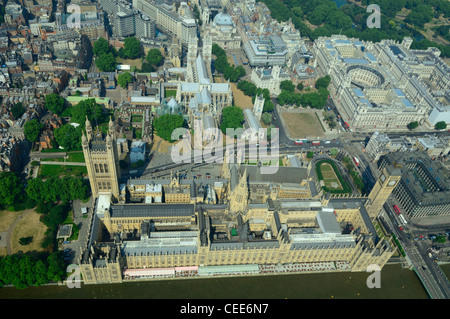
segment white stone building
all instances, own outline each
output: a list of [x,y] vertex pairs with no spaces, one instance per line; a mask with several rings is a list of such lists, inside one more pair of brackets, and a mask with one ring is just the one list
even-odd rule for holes
[[[409,49],[411,42],[407,37],[400,43],[389,40],[384,40],[379,43],[364,42],[354,38],[350,39],[345,36],[335,35],[329,38],[323,36],[314,42],[315,65],[320,76],[331,75],[331,80],[329,88],[330,94],[344,122],[347,122],[350,128],[360,131],[373,131],[406,130],[406,126],[411,122],[416,121],[423,123],[433,109],[440,106],[441,102],[433,92],[429,85],[434,85],[435,89],[441,88],[430,74],[437,76],[438,72],[433,70],[437,67],[437,53],[433,54],[435,66],[426,66],[431,62],[419,57],[424,51],[417,52]],[[442,77],[448,77],[449,74],[440,73]]]
[[205,35],[210,35],[212,39],[212,42],[218,44],[222,49],[227,50],[235,50],[240,48],[241,44],[241,37],[237,31],[235,23],[232,20],[231,16],[225,13],[220,12],[216,15],[211,23],[206,23],[203,28]]
[[268,68],[259,67],[252,69],[251,80],[258,88],[265,88],[269,90],[272,95],[276,95],[281,94],[280,83],[285,80],[289,80],[290,78],[288,70],[283,69],[279,66],[268,67]]

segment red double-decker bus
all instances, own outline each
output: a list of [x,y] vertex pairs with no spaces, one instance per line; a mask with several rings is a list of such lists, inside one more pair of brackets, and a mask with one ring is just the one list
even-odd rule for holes
[[393,205],[393,208],[394,210],[397,214],[398,216],[401,212],[398,206],[397,205]]

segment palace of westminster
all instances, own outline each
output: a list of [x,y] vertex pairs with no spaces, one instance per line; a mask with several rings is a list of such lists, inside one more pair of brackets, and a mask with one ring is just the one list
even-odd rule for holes
[[93,198],[92,211],[86,246],[81,248],[80,266],[84,284],[109,283],[119,283],[129,279],[177,277],[186,272],[195,277],[202,274],[213,275],[247,274],[264,273],[261,269],[299,268],[311,265],[329,265],[331,270],[366,271],[368,266],[375,264],[382,268],[394,253],[395,247],[390,239],[378,236],[372,223],[400,178],[398,169],[388,167],[383,169],[381,177],[367,197],[335,197],[323,192],[319,184],[312,176],[310,167],[299,167],[281,166],[276,174],[261,174],[259,166],[233,163],[219,164],[220,176],[202,179],[186,177],[182,178],[175,171],[167,179],[131,178],[122,184],[119,164],[114,122],[110,121],[108,134],[95,133],[87,120],[85,133],[82,137],[82,146],[86,161]]

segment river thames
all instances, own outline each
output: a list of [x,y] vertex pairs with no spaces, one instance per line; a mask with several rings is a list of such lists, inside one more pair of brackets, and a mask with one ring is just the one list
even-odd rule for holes
[[[0,288],[0,299],[428,299],[428,295],[414,272],[403,268],[398,264],[385,265],[380,275],[381,288],[368,288],[366,282],[371,273],[349,273],[291,274],[225,278],[178,279],[151,281],[127,282],[120,284],[84,285],[79,288],[69,288],[65,286],[53,286],[32,287],[22,290],[14,288]],[[450,269],[450,265],[444,265],[443,270],[448,276]]]

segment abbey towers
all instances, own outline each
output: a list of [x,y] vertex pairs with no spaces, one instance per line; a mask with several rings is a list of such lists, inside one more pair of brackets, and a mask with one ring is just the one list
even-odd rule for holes
[[112,199],[116,201],[119,197],[119,189],[120,169],[118,163],[117,143],[115,135],[115,126],[112,120],[110,118],[107,134],[103,134],[99,131],[93,132],[91,124],[86,117],[86,136],[83,132],[82,139],[82,146],[88,173],[93,199],[104,194],[112,195]]

